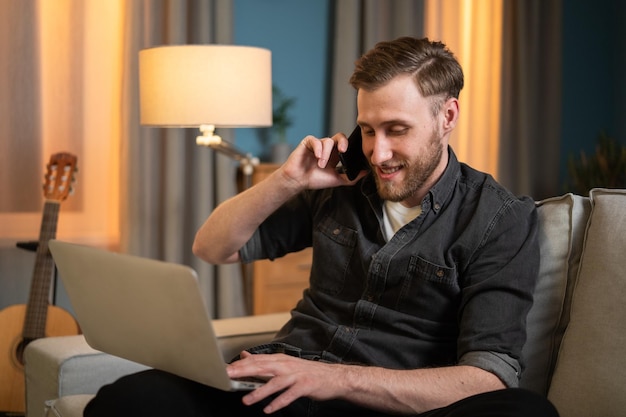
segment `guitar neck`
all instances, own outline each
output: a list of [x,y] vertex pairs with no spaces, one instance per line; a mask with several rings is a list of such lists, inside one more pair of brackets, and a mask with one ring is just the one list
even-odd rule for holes
[[34,269],[24,324],[23,333],[24,339],[32,340],[46,336],[45,332],[48,307],[50,303],[50,296],[51,284],[53,277],[54,263],[48,248],[48,241],[56,236],[57,223],[60,203],[56,201],[46,201],[45,203],[41,225]]

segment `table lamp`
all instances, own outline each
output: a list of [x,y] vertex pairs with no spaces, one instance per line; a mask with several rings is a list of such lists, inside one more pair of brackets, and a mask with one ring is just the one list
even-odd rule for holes
[[214,45],[185,45],[161,46],[140,50],[139,55],[140,122],[143,126],[165,127],[197,127],[202,134],[195,140],[198,145],[210,147],[240,162],[245,175],[250,176],[259,159],[244,152],[215,134],[215,127],[267,127],[272,125],[272,100],[271,51],[254,46]]

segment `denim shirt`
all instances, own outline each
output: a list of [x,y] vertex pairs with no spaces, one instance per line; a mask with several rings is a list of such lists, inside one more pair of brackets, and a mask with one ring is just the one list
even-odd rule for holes
[[494,373],[508,386],[517,386],[522,368],[521,353],[526,337],[526,317],[530,308],[539,266],[539,250],[537,240],[537,216],[534,201],[527,197],[517,198],[487,175],[458,162],[453,150],[449,149],[449,163],[443,175],[422,201],[422,213],[386,242],[383,229],[383,201],[379,198],[371,173],[355,185],[303,192],[281,207],[264,222],[240,252],[243,262],[266,258],[274,259],[309,246],[313,246],[313,260],[309,287],[293,311],[291,318],[275,339],[313,353],[323,361],[364,364],[396,369],[410,369],[461,364],[476,366]]

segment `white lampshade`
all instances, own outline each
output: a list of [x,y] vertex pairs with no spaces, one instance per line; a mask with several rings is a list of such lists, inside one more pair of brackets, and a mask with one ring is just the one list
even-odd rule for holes
[[203,125],[212,125],[218,127],[263,127],[272,125],[272,97],[271,54],[269,50],[257,47],[222,45],[178,45],[174,46],[161,46],[143,50],[139,52],[140,124],[147,126],[196,127]]

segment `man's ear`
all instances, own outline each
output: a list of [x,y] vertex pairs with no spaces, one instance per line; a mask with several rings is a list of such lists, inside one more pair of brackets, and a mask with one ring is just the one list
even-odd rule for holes
[[448,133],[453,130],[456,126],[458,120],[459,114],[459,106],[458,99],[454,98],[449,98],[444,104],[441,109],[440,118],[441,116],[442,129],[443,133]]

